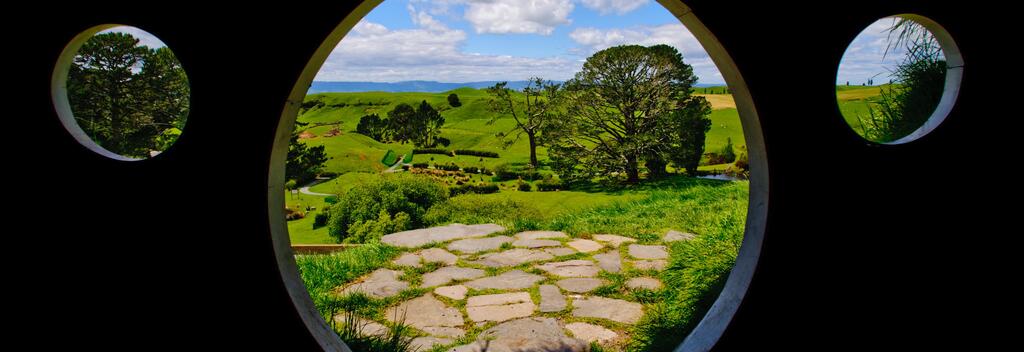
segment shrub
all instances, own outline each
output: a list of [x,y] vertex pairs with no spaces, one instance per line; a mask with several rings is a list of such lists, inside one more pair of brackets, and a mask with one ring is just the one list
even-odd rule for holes
[[507,225],[512,225],[518,222],[539,222],[542,217],[541,213],[537,208],[522,202],[509,199],[489,199],[472,195],[462,195],[450,199],[431,208],[424,217],[425,223],[431,226],[453,223],[463,223],[467,224],[478,223],[501,223]]
[[285,184],[286,191],[287,190],[292,190],[297,189],[297,181],[293,179],[292,180],[288,180]]
[[519,191],[528,192],[532,191],[532,186],[528,183],[520,181],[518,185],[518,189]]
[[400,167],[404,170],[408,171],[410,168],[411,167],[407,164],[404,164]]
[[481,151],[462,149],[458,149],[453,151],[453,155],[464,155],[477,156],[491,158],[500,158],[499,154],[495,152],[485,151]]
[[536,183],[538,191],[554,191],[562,189],[563,185],[559,180],[549,179],[542,180]]
[[429,167],[429,164],[427,163],[413,163],[412,166],[414,168],[418,168],[425,169]]
[[415,148],[417,149],[413,149],[413,153],[416,154],[431,154],[450,155],[450,152],[444,149],[438,148]]
[[386,165],[389,166],[394,165],[397,161],[397,155],[394,151],[389,149],[386,153],[381,162]]
[[327,226],[328,221],[329,217],[329,208],[320,212],[315,215],[313,225],[313,230],[321,227]]
[[412,152],[410,152],[404,155],[406,156],[403,159],[403,163],[405,163],[407,164],[412,162],[414,153]]
[[[342,196],[336,204],[332,206],[329,222],[329,234],[341,242],[352,234],[351,227],[359,224],[362,238],[374,237],[366,235],[374,229],[386,229],[385,223],[391,222],[391,229],[396,228],[401,219],[399,213],[404,213],[408,218],[406,228],[417,228],[423,225],[423,216],[431,206],[447,199],[449,192],[444,186],[427,178],[401,173],[387,175],[369,182],[356,185]],[[380,215],[382,211],[389,215],[386,219]],[[367,224],[370,219],[376,223]]]
[[338,202],[338,197],[336,196],[329,196],[324,198],[324,200],[326,204],[334,204]]
[[349,235],[343,242],[350,243],[377,243],[383,235],[403,231],[409,229],[410,219],[409,215],[403,212],[399,212],[393,217],[389,214],[387,210],[381,210],[377,218],[363,221],[358,221],[352,224],[349,229]]
[[731,141],[731,138],[727,138],[727,143],[722,148],[718,154],[722,156],[724,163],[731,163],[735,161],[737,157],[734,151],[733,145]]
[[453,163],[445,164],[438,164],[434,164],[435,169],[443,170],[448,171],[459,171],[460,167],[457,165]]
[[453,196],[470,193],[481,194],[497,193],[500,189],[498,185],[493,183],[488,183],[481,185],[467,184],[456,187],[450,188],[450,195]]
[[520,179],[531,180],[540,179],[540,173],[535,170],[529,169],[523,169],[507,164],[501,164],[495,167],[494,172],[495,175],[493,180],[497,182]]
[[330,178],[335,178],[339,176],[339,173],[330,171],[320,172],[319,176]]
[[453,93],[452,93],[448,95],[447,99],[451,107],[460,107],[462,104],[457,94]]
[[490,172],[486,168],[473,166],[468,166],[463,168],[463,171],[467,173],[487,174]]
[[287,208],[286,206],[285,211],[285,216],[287,221],[289,221],[301,219],[305,217],[305,215],[302,211],[295,209]]

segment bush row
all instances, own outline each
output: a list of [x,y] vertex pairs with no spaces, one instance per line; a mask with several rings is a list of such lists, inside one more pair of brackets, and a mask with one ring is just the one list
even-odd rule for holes
[[499,185],[491,183],[481,185],[467,184],[450,188],[450,196],[456,196],[456,195],[472,193],[479,194],[486,194],[495,193],[499,191]]
[[455,155],[467,155],[483,157],[492,158],[500,158],[499,154],[495,152],[459,149],[453,151]]

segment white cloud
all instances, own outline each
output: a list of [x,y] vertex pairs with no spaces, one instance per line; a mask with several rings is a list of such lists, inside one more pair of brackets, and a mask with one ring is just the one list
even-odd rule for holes
[[129,34],[138,39],[140,44],[153,49],[161,48],[166,46],[166,44],[152,34],[136,27],[126,26],[118,26],[105,30],[101,31],[97,34],[103,34],[112,32]]
[[413,16],[419,28],[413,29],[391,30],[380,24],[362,20],[339,44],[328,58],[315,79],[321,81],[360,81],[389,82],[409,80],[434,80],[444,82],[462,82],[492,80],[522,80],[537,75],[548,79],[565,80],[581,66],[580,62],[560,57],[540,58],[530,58],[501,55],[486,55],[461,52],[460,48],[467,36],[465,32],[449,28],[438,22],[424,12],[414,11]]
[[613,12],[622,15],[632,11],[648,3],[648,0],[581,0],[581,3],[586,7],[597,11],[603,15],[609,14]]
[[846,50],[841,60],[836,80],[838,84],[845,84],[848,80],[851,84],[858,85],[872,78],[878,84],[886,83],[891,79],[890,72],[906,54],[905,48],[893,48],[886,54],[886,49],[889,43],[889,29],[894,23],[893,18],[883,18],[873,23],[855,37]]
[[570,38],[582,47],[579,50],[588,56],[594,52],[618,45],[631,44],[647,46],[659,44],[665,44],[675,47],[682,54],[684,62],[692,66],[701,83],[721,83],[725,80],[707,53],[694,36],[681,24],[667,24],[659,26],[644,26],[614,29],[578,28],[569,34]]
[[468,5],[465,11],[465,19],[471,23],[477,33],[517,33],[524,34],[528,33],[550,35],[557,26],[570,24],[569,15],[574,8],[574,4],[569,0],[468,0]]

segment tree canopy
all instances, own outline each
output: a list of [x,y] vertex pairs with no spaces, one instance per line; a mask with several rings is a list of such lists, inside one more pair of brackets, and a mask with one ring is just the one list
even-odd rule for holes
[[635,45],[623,45],[599,51],[587,59],[581,71],[565,84],[565,90],[562,95],[565,118],[559,119],[549,130],[550,143],[549,152],[553,165],[564,178],[571,180],[587,179],[598,177],[623,180],[630,183],[639,182],[642,162],[646,164],[654,175],[664,173],[665,160],[669,159],[689,165],[693,154],[698,162],[703,150],[703,137],[711,123],[706,117],[710,112],[710,106],[704,98],[691,95],[690,89],[697,79],[678,51],[670,46],[658,45],[647,47]]
[[[507,87],[507,82],[501,82],[486,89],[492,98],[490,102],[492,110],[499,113],[511,115],[517,125],[512,130],[500,133],[496,136],[502,139],[506,148],[520,139],[523,135],[527,136],[530,152],[530,166],[536,168],[538,164],[536,151],[542,132],[549,124],[553,120],[557,118],[557,101],[561,85],[535,77],[530,79],[528,84],[522,89],[523,99],[521,100],[513,96],[513,91]],[[494,115],[488,123],[494,123],[501,115]],[[511,134],[513,138],[506,138]]]
[[161,151],[171,144],[183,128],[189,109],[189,84],[182,66],[167,47],[152,49],[139,44],[139,40],[126,33],[111,32],[97,35],[86,41],[79,50],[71,65],[67,82],[69,103],[76,120],[81,128],[98,144],[109,151],[126,156],[142,158],[149,156],[151,151]]

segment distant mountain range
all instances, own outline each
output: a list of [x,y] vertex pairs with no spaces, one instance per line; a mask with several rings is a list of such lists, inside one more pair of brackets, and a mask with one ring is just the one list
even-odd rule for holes
[[[307,91],[307,94],[312,94],[330,92],[367,92],[371,91],[392,92],[420,92],[439,93],[465,87],[479,89],[492,86],[501,81],[489,81],[454,83],[430,81],[375,82],[320,81],[314,81]],[[529,81],[508,81],[508,88],[520,90],[527,85]],[[696,87],[721,86],[725,84],[695,84]]]

